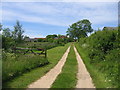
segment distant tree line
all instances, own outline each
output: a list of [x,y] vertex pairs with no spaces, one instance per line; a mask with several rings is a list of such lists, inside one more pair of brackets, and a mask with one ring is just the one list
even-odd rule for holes
[[55,43],[60,45],[64,45],[65,43],[72,42],[75,40],[71,38],[70,38],[65,35],[63,35],[57,34],[59,35],[54,34],[52,35],[47,35],[46,38],[42,38],[38,39],[38,42],[48,42]]
[[[85,19],[79,21],[75,23],[74,23],[68,28],[67,35],[59,35],[61,34],[57,35],[55,34],[51,35],[47,35],[45,39],[38,39],[38,42],[49,42],[63,45],[64,44],[70,42],[74,42],[72,41],[78,40],[83,37],[87,37],[88,33],[91,33],[93,30],[91,26],[91,22],[89,20]],[[24,31],[22,27],[22,26],[19,21],[16,21],[16,23],[13,30],[11,30],[8,28],[3,28],[1,23],[0,25],[0,31],[2,31],[2,48],[6,49],[5,50],[11,47],[12,46],[16,45],[23,42],[24,40],[24,34],[23,36]]]

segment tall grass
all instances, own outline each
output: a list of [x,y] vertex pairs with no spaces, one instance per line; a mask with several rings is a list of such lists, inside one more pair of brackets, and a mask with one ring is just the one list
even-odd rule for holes
[[30,72],[26,72],[21,75],[20,75],[16,77],[11,80],[8,81],[4,83],[3,88],[27,88],[27,86],[41,77],[46,74],[49,70],[55,66],[62,56],[70,44],[66,44],[65,46],[61,46],[50,49],[47,51],[48,55],[47,53],[47,58],[49,62],[50,63],[42,67],[40,67],[30,70]]
[[35,68],[38,67],[42,66],[46,64],[48,64],[48,62],[47,58],[42,57],[38,55],[28,54],[24,55],[20,55],[22,54],[16,56],[10,53],[6,53],[6,56],[8,57],[4,58],[3,59],[2,65],[3,63],[2,67],[3,73],[2,71],[3,77],[2,76],[3,82],[8,81],[8,80],[13,78],[17,76],[22,74],[22,73],[30,71],[30,70]]

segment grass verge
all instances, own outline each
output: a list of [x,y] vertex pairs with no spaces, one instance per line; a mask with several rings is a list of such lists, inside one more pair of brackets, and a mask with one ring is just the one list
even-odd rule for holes
[[67,60],[64,66],[63,67],[61,75],[60,73],[59,75],[53,84],[51,88],[75,88],[75,87],[77,80],[76,76],[77,72],[77,62],[75,54],[73,47],[73,45],[70,50],[70,53],[68,55]]
[[82,57],[84,64],[85,62],[86,67],[89,72],[91,77],[92,77],[93,82],[96,88],[106,88],[111,86],[109,83],[105,82],[105,78],[106,79],[104,75],[105,74],[103,74],[97,70],[94,66],[90,64],[90,59],[87,55],[86,49],[85,51],[82,47],[80,47],[78,43],[75,43],[75,45],[77,49],[77,50],[81,56],[81,59]]
[[41,77],[46,73],[52,68],[55,66],[62,56],[67,49],[70,44],[65,44],[67,45],[63,46],[56,47],[52,49],[48,50],[47,55],[49,56],[47,57],[49,62],[51,63],[45,66],[34,69],[29,72],[25,73],[20,76],[17,77],[12,80],[8,81],[9,82],[4,83],[3,88],[27,88],[27,86]]
[[31,54],[25,55],[20,54],[19,57],[8,56],[10,55],[8,54],[6,59],[1,59],[4,61],[2,62],[3,66],[2,65],[3,74],[2,72],[3,78],[2,76],[3,83],[12,79],[23,74],[23,73],[28,72],[35,68],[40,67],[44,65],[47,65],[49,63],[47,59],[48,58],[41,57],[43,56],[35,55]]

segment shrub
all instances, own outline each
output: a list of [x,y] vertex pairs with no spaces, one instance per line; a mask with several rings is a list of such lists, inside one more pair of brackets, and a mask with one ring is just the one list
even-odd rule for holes
[[118,72],[118,66],[120,55],[119,55],[120,53],[118,37],[117,38],[118,34],[118,31],[116,30],[104,30],[102,31],[97,31],[88,37],[86,38],[81,38],[79,42],[80,46],[85,50],[86,50],[87,53],[89,58],[90,58],[90,61],[88,61],[90,64],[91,65],[96,69],[104,74],[105,77],[109,79],[109,81],[108,82],[112,84],[112,87],[118,87],[118,78],[119,80],[118,75],[119,75]]

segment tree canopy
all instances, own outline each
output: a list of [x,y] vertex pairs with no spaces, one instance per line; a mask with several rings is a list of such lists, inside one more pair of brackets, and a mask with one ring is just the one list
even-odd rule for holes
[[22,26],[19,21],[17,21],[15,27],[14,25],[14,30],[13,31],[8,28],[2,28],[2,26],[0,23],[0,31],[2,31],[2,48],[4,48],[6,50],[12,46],[16,44],[21,43],[23,41],[23,37],[24,29],[23,31]]
[[85,19],[82,20],[77,22],[72,24],[73,25],[70,25],[69,29],[68,27],[67,35],[69,35],[69,37],[73,38],[78,39],[82,37],[86,37],[89,32],[90,34],[93,30],[91,26],[91,22],[89,20]]
[[2,29],[2,24],[0,22],[0,32]]
[[11,32],[9,28],[4,28],[3,31],[2,35],[5,37],[11,37],[11,35],[12,37]]
[[14,27],[14,31],[11,33],[13,33],[13,37],[17,42],[21,42],[23,40],[23,36],[24,30],[23,31],[22,26],[19,21],[17,21],[15,26]]
[[51,35],[47,35],[46,38],[48,39],[52,38],[53,39],[58,36],[55,34]]

